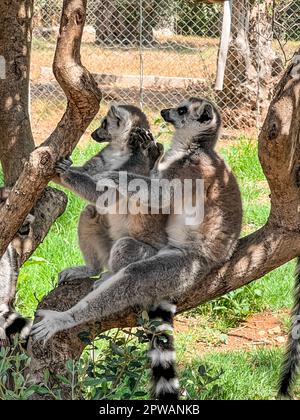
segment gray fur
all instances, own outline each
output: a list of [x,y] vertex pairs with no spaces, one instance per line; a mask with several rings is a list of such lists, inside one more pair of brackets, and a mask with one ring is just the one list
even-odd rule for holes
[[[183,220],[172,213],[167,219],[168,244],[155,255],[144,260],[133,262],[104,281],[94,290],[69,310],[64,312],[48,311],[40,311],[36,314],[44,319],[33,326],[32,335],[35,340],[47,340],[57,332],[90,321],[98,321],[132,307],[147,309],[166,298],[176,300],[181,294],[193,289],[212,270],[221,265],[230,258],[235,247],[241,230],[242,210],[240,192],[235,178],[222,159],[213,149],[219,135],[220,123],[220,115],[214,104],[207,100],[192,98],[179,107],[161,112],[165,119],[176,127],[172,148],[163,162],[159,165],[157,177],[171,179],[179,178],[204,179],[205,187],[205,209],[204,220],[197,226],[190,227],[182,224]],[[154,227],[163,231],[165,227],[165,220],[156,216],[162,225]],[[178,110],[183,106],[187,107],[187,113],[180,116]],[[153,227],[144,222],[144,231],[150,231]],[[110,176],[116,181],[114,171]],[[150,179],[144,176],[143,179],[150,183]],[[127,243],[130,251],[131,245],[129,239]],[[150,217],[149,223],[154,223]]]

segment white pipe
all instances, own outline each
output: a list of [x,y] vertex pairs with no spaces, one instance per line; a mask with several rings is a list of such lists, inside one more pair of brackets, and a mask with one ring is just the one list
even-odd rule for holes
[[217,73],[216,77],[215,90],[221,91],[223,90],[224,80],[227,58],[229,46],[231,33],[232,9],[232,0],[226,0],[224,3],[223,15],[222,32],[220,43],[219,53],[217,67]]

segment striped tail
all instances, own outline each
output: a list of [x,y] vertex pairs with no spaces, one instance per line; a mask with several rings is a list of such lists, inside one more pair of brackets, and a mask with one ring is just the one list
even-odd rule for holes
[[[152,307],[149,313],[149,317],[150,323],[153,323],[155,328],[155,333],[150,336],[150,343],[149,356],[151,364],[151,372],[152,376],[151,387],[151,398],[154,399],[166,401],[178,400],[179,396],[179,383],[176,372],[176,356],[174,348],[173,327],[173,318],[176,311],[176,306],[166,301],[162,301],[157,305]],[[160,325],[154,325],[158,323]]]
[[294,305],[292,313],[292,324],[290,333],[288,339],[288,343],[287,348],[281,370],[281,374],[279,382],[279,389],[278,393],[279,397],[288,398],[292,398],[291,389],[296,379],[300,363],[300,257],[298,257],[295,275],[294,301]]

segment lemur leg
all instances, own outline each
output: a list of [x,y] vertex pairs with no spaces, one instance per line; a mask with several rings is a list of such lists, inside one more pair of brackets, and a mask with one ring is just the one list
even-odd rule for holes
[[123,268],[134,262],[141,260],[147,259],[157,254],[158,250],[155,248],[145,243],[141,242],[129,237],[125,237],[118,240],[113,246],[110,252],[108,267],[111,274],[106,275],[99,280],[94,283],[94,290],[101,285],[103,281],[113,276],[113,273],[116,273]]
[[158,249],[155,248],[147,244],[132,238],[128,237],[124,237],[117,241],[113,246],[111,250],[109,261],[109,267],[111,272],[116,273],[130,264],[142,260],[147,259],[152,257],[158,253]]
[[108,262],[110,251],[112,245],[105,222],[105,216],[98,214],[96,209],[93,205],[89,205],[81,212],[78,228],[78,235],[80,248],[86,264],[85,266],[72,267],[64,270],[59,274],[59,284],[72,281],[77,279],[93,277],[99,275],[104,267]]
[[201,256],[174,249],[165,248],[152,258],[131,264],[104,282],[95,290],[90,293],[69,310],[64,312],[59,312],[46,310],[38,311],[36,315],[44,318],[32,327],[32,339],[46,341],[56,333],[90,321],[100,321],[104,318],[109,317],[133,307],[139,307],[145,309],[149,309],[151,305],[165,298],[169,299],[180,295],[194,286],[196,281],[208,274],[210,264]]

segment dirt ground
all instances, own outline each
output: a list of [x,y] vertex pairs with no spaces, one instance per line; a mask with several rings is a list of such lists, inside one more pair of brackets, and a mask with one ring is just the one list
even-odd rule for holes
[[[193,350],[202,355],[213,351],[223,352],[221,351],[250,350],[256,347],[279,347],[284,345],[287,338],[286,329],[283,323],[283,318],[288,315],[288,311],[283,311],[275,315],[274,313],[267,312],[256,314],[248,318],[247,320],[237,327],[229,330],[226,334],[227,338],[226,342],[207,345],[206,341],[199,339],[193,346]],[[199,320],[192,318],[187,319],[182,317],[177,317],[175,324],[175,333],[186,333],[198,324]]]

